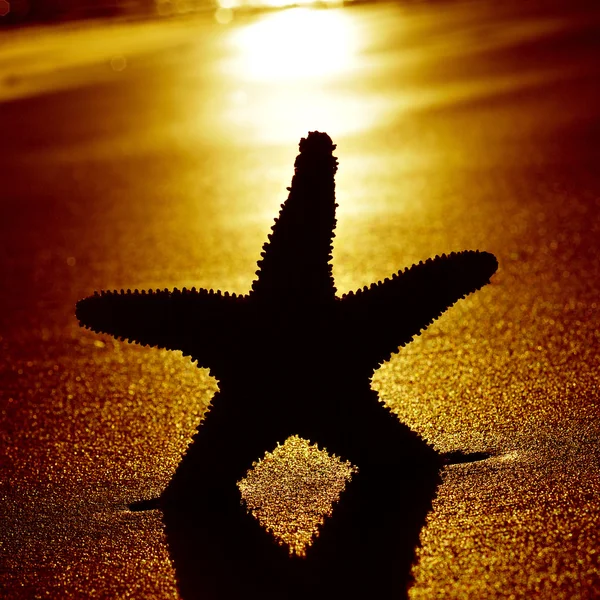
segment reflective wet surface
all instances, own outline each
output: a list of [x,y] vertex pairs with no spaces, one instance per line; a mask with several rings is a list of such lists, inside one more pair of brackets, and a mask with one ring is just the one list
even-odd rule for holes
[[3,597],[178,597],[159,511],[130,512],[129,503],[161,495],[217,387],[215,381],[180,355],[128,345],[81,330],[74,317],[74,302],[98,289],[200,286],[245,293],[254,277],[258,253],[289,184],[298,141],[308,130],[325,129],[338,145],[338,224],[334,246],[334,272],[339,293],[356,289],[430,256],[466,248],[493,251],[501,264],[492,284],[455,306],[375,374],[373,386],[404,422],[441,452],[487,453],[490,459],[447,466],[421,539],[411,598],[595,597],[600,581],[596,517],[599,507],[598,400],[600,251],[599,100],[599,15],[584,5],[541,10],[473,3],[444,5],[365,6],[319,11],[304,9],[240,16],[224,27],[208,15],[162,22],[108,24],[84,29],[2,32],[0,68],[0,256],[2,288],[0,299],[3,554],[0,587]]

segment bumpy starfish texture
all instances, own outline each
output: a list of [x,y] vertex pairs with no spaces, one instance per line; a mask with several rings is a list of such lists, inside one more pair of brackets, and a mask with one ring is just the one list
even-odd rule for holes
[[96,332],[110,334],[119,339],[154,347],[180,351],[218,375],[223,359],[245,339],[265,326],[265,316],[270,315],[279,327],[295,329],[293,322],[304,322],[303,315],[325,314],[344,347],[350,345],[353,354],[362,354],[371,370],[417,335],[457,301],[486,284],[497,268],[496,258],[487,252],[467,251],[439,256],[413,266],[369,287],[337,297],[331,267],[333,231],[335,227],[335,193],[334,176],[337,169],[337,159],[331,155],[335,147],[326,133],[311,132],[301,142],[290,192],[263,248],[257,276],[248,295],[201,289],[103,291],[77,302],[76,315],[81,325]]
[[[88,328],[140,344],[181,351],[217,377],[220,389],[162,497],[132,504],[131,509],[161,508],[182,598],[218,598],[251,597],[269,598],[400,597],[410,581],[414,550],[437,487],[442,463],[464,461],[464,455],[442,457],[391,413],[369,385],[374,370],[459,299],[487,284],[498,266],[495,257],[487,252],[469,251],[440,256],[401,271],[390,278],[341,297],[336,295],[331,263],[336,210],[334,178],[337,168],[333,142],[326,133],[312,132],[301,142],[289,195],[264,246],[256,277],[247,296],[200,289],[100,292],[77,303],[76,316]],[[357,469],[335,512],[324,515],[327,525],[314,536],[311,548],[299,563],[278,546],[242,508],[236,483],[245,480],[255,462],[294,435],[309,441]],[[298,524],[267,523],[283,539]],[[247,507],[264,515],[270,511],[251,502]],[[339,578],[338,573],[353,573],[351,578]],[[278,492],[268,485],[265,494]],[[292,519],[304,517],[293,510]]]
[[[336,296],[331,264],[336,210],[334,178],[337,168],[333,142],[326,133],[312,132],[301,141],[289,194],[264,246],[255,281],[248,295],[201,289],[99,292],[77,303],[76,315],[83,326],[124,340],[183,352],[218,378],[221,393],[216,396],[195,446],[219,453],[219,472],[238,481],[251,463],[291,435],[301,435],[354,464],[386,462],[385,454],[398,452],[394,441],[386,447],[380,440],[395,436],[387,423],[392,417],[381,403],[361,406],[357,390],[367,384],[375,369],[458,300],[486,284],[497,268],[496,258],[487,252],[467,251],[438,256],[394,274],[391,278],[340,297]],[[363,425],[380,431],[379,458],[362,442],[358,433]],[[218,441],[227,433],[208,442],[216,428],[235,436],[235,449]],[[178,469],[183,472],[198,470],[198,460],[192,461],[188,453]],[[227,397],[228,406],[218,406],[223,396]]]

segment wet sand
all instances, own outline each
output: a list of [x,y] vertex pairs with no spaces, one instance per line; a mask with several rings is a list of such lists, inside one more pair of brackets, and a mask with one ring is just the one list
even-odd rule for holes
[[[490,453],[488,460],[446,467],[418,548],[411,598],[595,598],[600,585],[598,515],[600,214],[599,135],[600,15],[582,6],[539,10],[471,3],[404,6],[377,5],[325,11],[287,11],[244,17],[223,28],[204,16],[178,22],[107,25],[91,31],[77,30],[78,59],[60,35],[47,34],[55,56],[49,67],[42,47],[20,35],[11,48],[26,60],[27,70],[16,60],[1,62],[0,109],[0,271],[4,289],[0,297],[0,404],[2,411],[2,542],[1,595],[9,599],[89,597],[177,598],[178,593],[159,511],[130,512],[129,503],[161,495],[217,388],[214,380],[179,354],[137,347],[80,329],[74,317],[74,302],[97,289],[203,287],[246,293],[253,278],[259,251],[290,182],[299,138],[314,129],[326,130],[338,145],[338,223],[333,266],[339,293],[356,289],[430,256],[468,248],[494,252],[501,266],[492,284],[455,306],[374,374],[373,386],[403,422],[440,452]],[[312,53],[298,59],[298,23],[316,35]]]

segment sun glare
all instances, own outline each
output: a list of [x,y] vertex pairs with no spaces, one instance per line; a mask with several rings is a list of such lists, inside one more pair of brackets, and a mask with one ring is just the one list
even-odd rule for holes
[[316,5],[329,7],[336,6],[344,6],[344,0],[218,0],[218,6],[225,9],[250,8],[278,8],[304,6],[314,6]]
[[[248,78],[261,81],[269,81],[285,79],[294,80],[309,78],[314,79],[343,73],[350,69],[355,52],[355,37],[350,21],[342,10],[314,10],[303,8],[298,8],[273,14],[236,32],[233,41],[241,58],[240,71]],[[281,0],[269,0],[275,7]]]
[[370,124],[378,111],[373,98],[358,94],[348,94],[347,89],[354,72],[362,68],[360,49],[363,42],[356,16],[345,9],[292,8],[284,11],[269,13],[246,25],[231,30],[229,41],[231,49],[230,57],[224,65],[225,74],[234,85],[225,107],[228,123],[235,128],[237,136],[245,128],[254,137],[269,142],[277,142],[305,135],[307,131],[321,128],[336,136],[361,130]]

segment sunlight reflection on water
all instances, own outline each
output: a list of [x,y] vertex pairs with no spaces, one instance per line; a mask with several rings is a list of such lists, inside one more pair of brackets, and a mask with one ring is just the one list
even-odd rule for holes
[[355,25],[346,12],[338,10],[320,11],[305,9],[296,9],[271,14],[248,26],[233,32],[232,41],[239,52],[239,67],[240,75],[249,80],[267,81],[271,82],[275,80],[321,79],[351,70],[357,54],[357,33]]
[[234,82],[237,89],[230,95],[225,118],[235,129],[250,128],[254,137],[272,143],[297,138],[310,130],[321,129],[339,135],[359,132],[373,126],[382,113],[380,109],[384,98],[371,93],[359,94],[349,89],[347,82],[352,73],[365,67],[360,51],[365,42],[364,33],[354,15],[342,9],[318,10],[297,7],[288,11],[268,14],[239,29],[232,29],[229,41],[233,54],[223,65],[224,74]]

